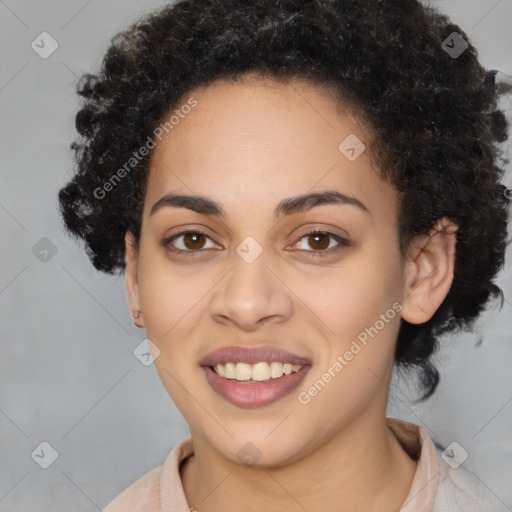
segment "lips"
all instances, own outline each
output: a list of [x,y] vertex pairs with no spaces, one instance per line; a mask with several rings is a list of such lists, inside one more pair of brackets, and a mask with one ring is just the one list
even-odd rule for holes
[[[212,389],[224,399],[232,404],[242,408],[256,408],[271,404],[291,393],[302,381],[311,368],[311,360],[274,347],[263,346],[254,348],[232,347],[226,347],[215,351],[202,358],[200,363],[204,368],[206,379]],[[289,363],[302,366],[297,372],[267,381],[260,382],[250,381],[242,382],[222,377],[212,369],[217,364],[226,364],[226,362],[255,364],[261,362],[277,362]]]
[[225,364],[229,362],[237,363],[242,362],[253,364],[260,362],[276,362],[289,363],[297,365],[311,365],[311,361],[308,359],[272,346],[263,346],[254,348],[234,347],[225,347],[212,352],[203,358],[199,363],[202,366],[212,367],[218,364]]
[[265,406],[273,403],[291,393],[294,389],[298,387],[311,367],[305,364],[298,372],[265,382],[239,382],[221,377],[209,367],[204,367],[207,381],[213,390],[224,399],[237,407],[246,408],[256,408]]

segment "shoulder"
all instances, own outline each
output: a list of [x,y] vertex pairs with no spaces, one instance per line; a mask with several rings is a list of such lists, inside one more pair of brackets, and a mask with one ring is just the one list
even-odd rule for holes
[[[454,463],[449,464],[442,458],[443,451],[438,445],[436,447],[438,470],[438,482],[436,496],[434,504],[433,512],[453,512],[457,511],[468,512],[509,512],[510,510],[476,474],[463,467]],[[444,455],[449,461],[453,456],[453,450],[446,450]]]
[[161,512],[160,501],[160,478],[163,466],[158,466],[141,477],[123,491],[111,501],[102,512],[125,512],[129,510],[136,510],[140,512]]
[[468,470],[464,464],[468,453],[457,443],[452,443],[445,449],[439,445],[434,443],[425,430],[417,425],[395,418],[387,418],[388,425],[395,434],[404,449],[412,459],[417,460],[417,468],[409,494],[400,512],[478,512],[511,512],[510,508],[493,492],[492,482],[487,482],[478,475]]
[[162,510],[188,510],[180,476],[180,464],[188,457],[193,454],[193,444],[190,437],[178,443],[167,456],[163,464],[146,473],[118,495],[107,506],[102,512],[125,512],[129,511],[146,512],[162,512]]

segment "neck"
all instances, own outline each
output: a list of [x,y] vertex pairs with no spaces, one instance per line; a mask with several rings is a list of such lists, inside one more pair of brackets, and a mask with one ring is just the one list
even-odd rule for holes
[[194,455],[185,461],[181,468],[184,491],[189,506],[199,510],[245,510],[250,503],[250,509],[273,511],[292,510],[314,512],[367,512],[371,510],[387,511],[398,510],[406,499],[413,480],[416,464],[403,450],[386,423],[385,414],[378,416],[367,414],[357,418],[357,422],[346,425],[335,435],[294,463],[279,467],[242,466],[226,459],[201,438],[192,432]]

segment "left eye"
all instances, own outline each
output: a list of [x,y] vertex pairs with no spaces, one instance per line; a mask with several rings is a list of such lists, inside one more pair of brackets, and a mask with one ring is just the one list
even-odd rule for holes
[[[204,242],[206,239],[211,240],[205,233],[198,231],[184,231],[164,240],[162,245],[171,245],[174,247],[170,249],[177,252],[198,252],[197,249],[204,249]],[[183,241],[181,243],[182,247],[175,247],[174,241],[179,239],[183,237]],[[215,245],[212,241],[212,245],[215,246]]]
[[[312,231],[314,232],[307,233],[300,238],[299,241],[305,240],[308,245],[313,248],[313,252],[307,249],[299,249],[304,250],[315,253],[324,252],[328,249],[330,249],[334,246],[330,244],[333,240],[337,242],[339,246],[345,246],[349,245],[347,241],[341,237],[332,233],[319,231]],[[297,247],[299,245],[298,243],[293,247]]]

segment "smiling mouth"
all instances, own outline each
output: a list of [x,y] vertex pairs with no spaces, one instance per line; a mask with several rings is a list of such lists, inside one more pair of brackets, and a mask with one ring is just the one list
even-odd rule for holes
[[252,364],[241,362],[236,363],[232,362],[228,362],[224,364],[219,364],[208,367],[221,377],[231,381],[248,384],[255,383],[266,383],[275,381],[285,376],[299,371],[303,365],[277,362],[267,362],[264,361]]
[[[253,365],[245,363],[231,363],[235,368],[235,377],[229,378],[233,369],[230,364],[210,366],[203,366],[206,378],[213,390],[226,400],[239,407],[246,408],[256,408],[269,405],[291,393],[300,383],[311,368],[311,364],[297,365],[299,369],[286,367],[286,371],[291,373],[285,373],[285,364],[281,363],[282,369],[282,375],[278,365],[273,365],[274,375],[266,379],[267,374],[263,373],[272,364],[261,362]],[[228,372],[228,376],[221,376],[217,371],[222,371],[222,367]],[[253,367],[256,367],[256,376],[259,380],[252,378]],[[251,371],[249,378],[249,368]]]

